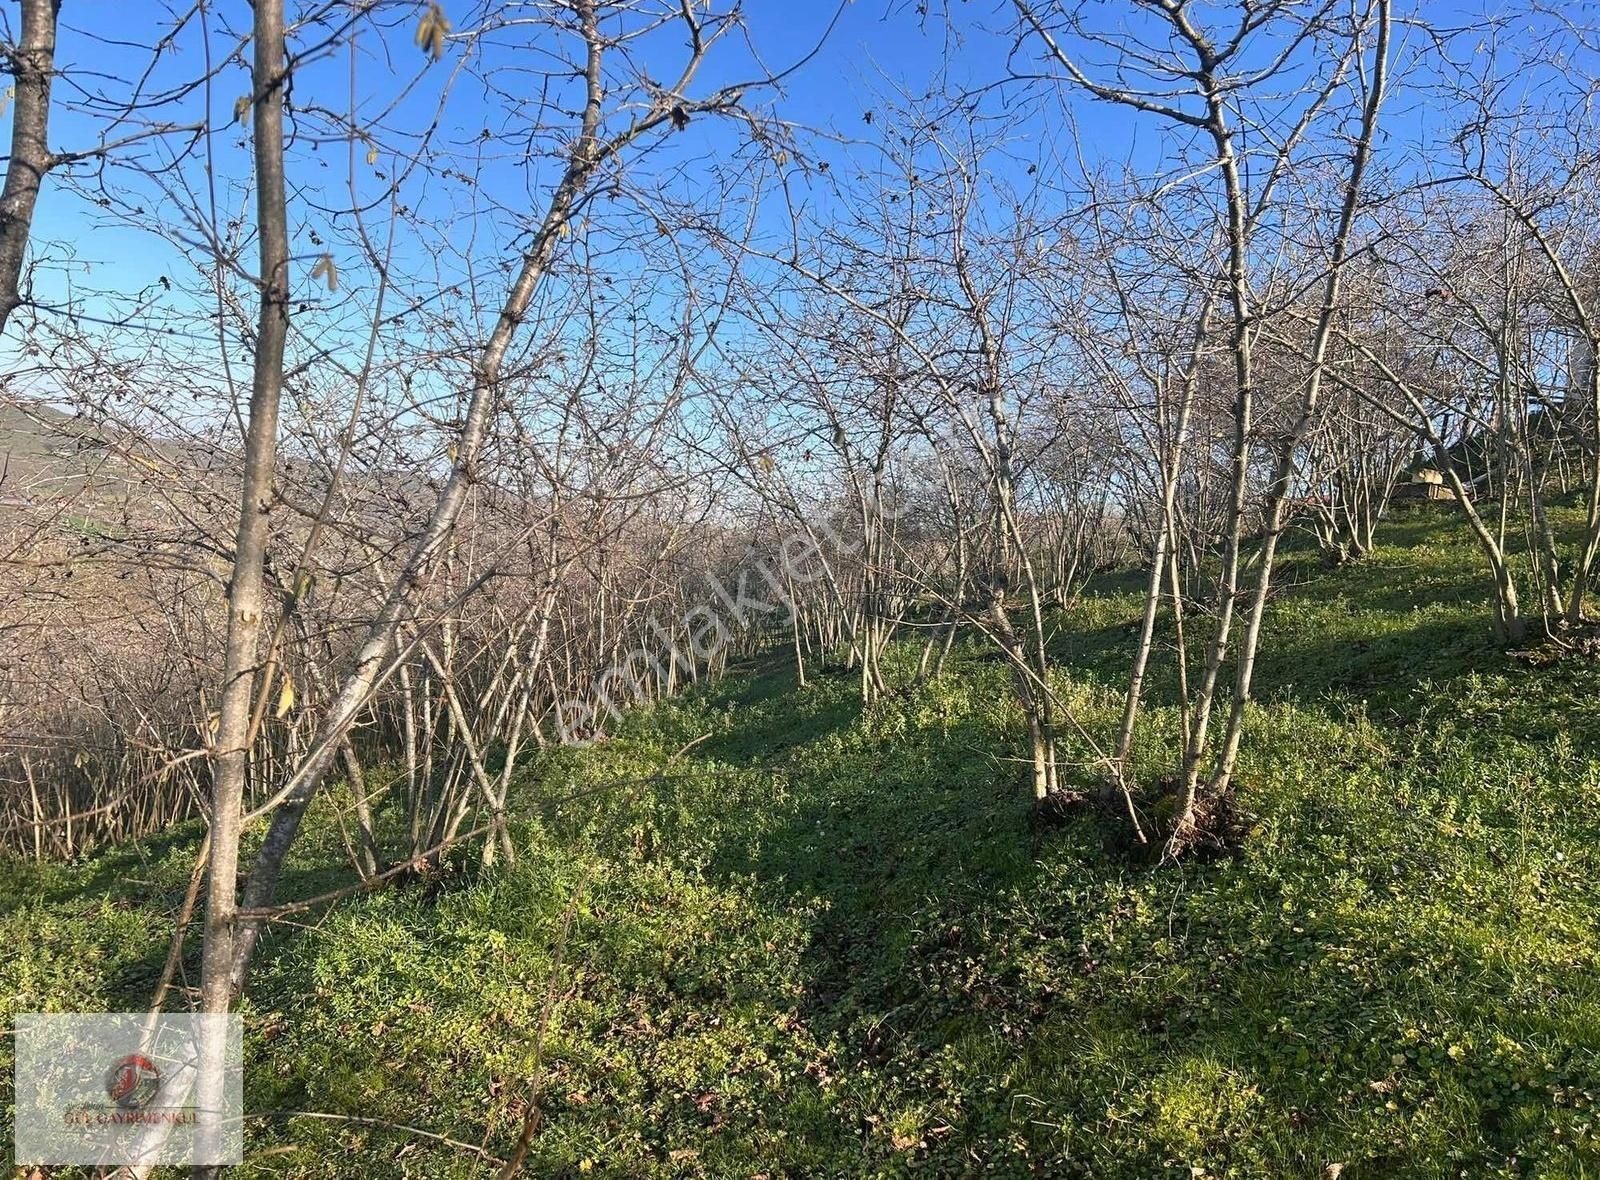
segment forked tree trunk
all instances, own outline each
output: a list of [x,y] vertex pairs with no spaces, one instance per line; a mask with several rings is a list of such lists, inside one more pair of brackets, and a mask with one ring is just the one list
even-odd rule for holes
[[[397,631],[416,606],[453,531],[472,487],[479,481],[481,460],[506,355],[547,273],[559,240],[569,233],[574,213],[595,174],[643,137],[682,118],[686,112],[731,110],[740,100],[742,87],[725,88],[698,102],[660,103],[637,115],[613,137],[602,138],[606,86],[602,60],[611,41],[603,29],[599,0],[571,0],[571,9],[586,53],[582,76],[585,94],[579,126],[568,151],[564,171],[551,193],[544,214],[527,247],[494,326],[478,353],[451,469],[427,523],[373,618],[334,700],[328,705],[306,758],[290,781],[274,796],[271,822],[243,890],[242,909],[253,911],[232,940],[232,988],[236,993],[244,986],[249,960],[285,861],[307,809],[320,788],[346,732],[390,668]],[[695,37],[685,66],[671,93],[681,93],[696,77],[712,39]]]
[[[1311,349],[1311,370],[1295,424],[1278,446],[1269,493],[1266,527],[1250,609],[1238,656],[1233,694],[1223,745],[1209,787],[1214,792],[1225,791],[1231,780],[1240,745],[1277,546],[1284,526],[1288,491],[1293,472],[1296,453],[1319,410],[1327,354],[1362,187],[1386,87],[1390,25],[1388,0],[1377,0],[1377,38],[1369,90],[1345,188],[1340,217],[1333,240],[1322,305]],[[1180,827],[1191,819],[1194,797],[1191,778],[1186,778],[1185,812],[1180,816]]]

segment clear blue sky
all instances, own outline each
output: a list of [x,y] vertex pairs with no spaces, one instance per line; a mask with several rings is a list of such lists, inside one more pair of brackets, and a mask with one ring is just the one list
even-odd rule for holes
[[[776,103],[786,118],[852,136],[863,131],[862,115],[886,80],[920,89],[928,84],[942,59],[943,27],[934,21],[923,31],[913,13],[892,14],[885,0],[859,0],[847,5],[818,56],[789,78]],[[185,264],[173,243],[130,227],[127,218],[101,209],[51,181],[40,203],[32,235],[42,255],[72,255],[72,265],[41,270],[38,297],[45,302],[62,302],[97,287],[153,291],[162,276],[176,277]],[[52,145],[66,151],[92,146],[101,130],[98,121],[72,111],[94,87],[121,94],[150,57],[147,47],[174,25],[171,13],[152,21],[165,4],[90,2],[64,5],[57,57],[63,74],[51,134]],[[748,9],[751,38],[769,67],[788,66],[821,40],[836,10],[815,0],[753,0]],[[398,20],[379,48],[372,33],[362,34],[374,60],[362,63],[363,106],[380,107],[419,72],[421,56],[408,40],[413,18]],[[235,67],[218,82],[209,101],[219,179],[241,181],[248,175],[248,144],[241,128],[232,125],[232,104],[247,86],[243,70]],[[175,83],[198,72],[205,48],[192,23],[153,71],[148,90]],[[313,95],[340,109],[348,86],[343,58],[308,69],[295,97],[304,103]],[[457,50],[450,50],[401,104],[394,122],[424,123],[431,117],[437,88],[428,84],[444,77]],[[210,50],[218,57],[237,42],[222,25],[238,34],[248,27],[248,6],[222,0]],[[962,54],[956,79],[988,79],[996,66],[998,46]],[[711,83],[753,74],[752,63],[738,52],[713,59],[705,78]],[[205,106],[199,93],[162,112],[162,119],[185,122],[202,118]],[[146,196],[151,209],[163,207],[158,189],[124,172],[110,183]],[[463,130],[483,113],[468,97],[454,101],[447,119]],[[325,181],[303,156],[292,164],[291,182],[315,186]],[[205,168],[189,167],[186,180],[192,188],[204,183]],[[145,162],[160,162],[162,150],[138,149]],[[467,13],[465,0],[444,5],[453,16]],[[385,75],[379,54],[389,56],[394,68]],[[326,150],[338,170],[341,148]],[[230,199],[223,183],[223,203],[237,206],[239,193]]]
[[[996,0],[951,0],[953,22],[917,14],[917,0],[852,0],[816,57],[790,78],[776,108],[787,119],[847,138],[871,135],[862,114],[878,107],[884,90],[923,91],[940,77],[955,88],[984,86],[1005,77],[1010,7]],[[134,293],[146,292],[157,308],[165,295],[161,277],[192,283],[169,221],[166,241],[79,197],[65,198],[52,180],[41,203],[33,235],[41,257],[72,262],[40,270],[39,299],[60,304],[91,289],[120,291],[125,297],[118,311],[98,294],[84,306],[118,316],[142,305]],[[58,57],[66,76],[58,91],[67,102],[82,102],[98,84],[115,93],[120,86],[102,77],[132,78],[148,57],[147,47],[172,21],[152,20],[167,4],[90,2],[64,4]],[[456,50],[425,72],[408,36],[416,15],[402,5],[394,7],[392,28],[381,38],[366,32],[360,86],[363,116],[398,100],[394,123],[425,124]],[[769,67],[784,67],[815,45],[836,10],[831,0],[748,0],[750,36]],[[1079,96],[1071,102],[1077,128],[1091,161],[1148,159],[1171,145],[1153,121]],[[222,78],[209,97],[218,188],[225,212],[249,213],[243,185],[248,175],[248,143],[242,128],[231,125],[232,106],[248,83],[237,66]],[[457,278],[475,251],[491,257],[515,229],[515,210],[486,218],[498,228],[468,240],[476,197],[469,188],[432,183],[414,193],[420,201],[459,203],[454,225],[462,236],[438,252],[442,269]],[[301,149],[291,161],[295,200],[306,207],[341,197],[345,147],[330,143],[314,153]],[[988,110],[1018,103],[1020,138],[1062,138],[1058,103],[1025,104],[1023,86],[987,91]],[[296,102],[322,101],[342,111],[350,82],[343,56],[311,66],[297,84]],[[192,25],[149,77],[152,90],[198,73],[203,46]],[[1482,7],[1459,0],[1402,0],[1400,12],[1422,11],[1439,26],[1474,26]],[[218,0],[211,49],[219,57],[246,27],[250,12],[243,0]],[[447,109],[446,126],[459,142],[494,114],[488,102],[465,93]],[[1389,135],[1401,141],[1449,120],[1449,115],[1414,105],[1391,115]],[[90,145],[96,133],[91,120],[63,111],[52,129],[52,145],[69,150]],[[693,184],[695,153],[715,153],[720,132],[697,128],[674,149],[689,166],[677,184]],[[202,197],[209,171],[194,160],[170,180]],[[316,217],[303,214],[296,227],[296,254],[315,258]],[[157,211],[170,205],[154,184],[132,181],[133,202]],[[750,62],[736,56],[719,60],[706,80],[715,82],[750,73]],[[521,206],[532,210],[539,198],[535,188],[491,165],[483,175],[522,189]],[[186,97],[167,117],[186,121],[204,116],[203,95]],[[398,247],[410,263],[427,262],[428,241],[411,241]],[[838,145],[817,147],[819,154],[849,160],[856,149]],[[444,7],[464,21],[469,13],[465,0],[455,0]],[[1099,5],[1103,20],[1116,22],[1118,5]],[[161,150],[143,150],[147,161],[157,160]],[[1518,11],[1501,3],[1488,11]]]

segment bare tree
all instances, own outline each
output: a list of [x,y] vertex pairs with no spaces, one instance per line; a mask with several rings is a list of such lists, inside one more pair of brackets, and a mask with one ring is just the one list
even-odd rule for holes
[[[397,630],[413,607],[447,545],[470,491],[482,479],[482,454],[502,376],[502,364],[562,242],[570,237],[579,214],[594,200],[593,187],[635,147],[657,133],[670,133],[699,115],[735,113],[745,93],[764,78],[716,88],[699,98],[689,92],[710,52],[738,25],[736,8],[702,15],[686,7],[656,14],[619,11],[615,15],[641,22],[623,41],[650,36],[660,28],[675,25],[688,37],[688,50],[670,86],[659,86],[638,72],[608,73],[609,64],[625,60],[615,52],[619,35],[601,30],[604,19],[613,15],[595,0],[579,0],[570,11],[552,9],[535,21],[504,22],[494,15],[475,33],[462,35],[470,41],[503,29],[537,27],[550,35],[575,41],[580,51],[574,69],[583,86],[582,111],[560,174],[516,264],[516,273],[492,329],[478,347],[448,473],[424,528],[386,590],[310,744],[308,754],[271,800],[271,821],[242,893],[242,908],[257,914],[270,904],[284,862],[308,806],[338,755],[345,733],[391,667]],[[233,989],[240,988],[261,923],[257,917],[240,924],[231,948]]]
[[[1247,3],[1203,26],[1200,15],[1182,4],[1141,4],[1140,20],[1127,32],[1109,32],[1092,23],[1095,15],[1081,7],[1016,2],[1022,40],[1039,45],[1046,60],[1061,70],[1061,82],[1099,99],[1153,115],[1206,141],[1220,186],[1216,211],[1227,244],[1219,284],[1230,318],[1228,344],[1233,380],[1231,476],[1217,599],[1217,621],[1191,705],[1175,823],[1167,847],[1175,854],[1197,838],[1203,807],[1226,791],[1238,752],[1257,644],[1296,450],[1318,410],[1323,363],[1385,83],[1389,21],[1387,4],[1371,5],[1341,23],[1332,4]],[[1245,552],[1252,460],[1260,411],[1255,351],[1263,312],[1264,283],[1254,272],[1260,252],[1259,231],[1285,179],[1292,179],[1301,147],[1365,50],[1372,31],[1372,67],[1361,79],[1361,123],[1342,188],[1342,209],[1327,249],[1323,307],[1310,349],[1314,363],[1298,408],[1272,450],[1265,529],[1252,602],[1240,648],[1223,744],[1202,793],[1201,779],[1218,685],[1230,647]],[[1296,87],[1290,117],[1250,109],[1269,84]],[[1114,81],[1097,81],[1066,39],[1070,36],[1109,58],[1103,68]],[[1240,161],[1247,139],[1266,162],[1248,178]],[[1268,126],[1274,129],[1255,144],[1256,133]]]

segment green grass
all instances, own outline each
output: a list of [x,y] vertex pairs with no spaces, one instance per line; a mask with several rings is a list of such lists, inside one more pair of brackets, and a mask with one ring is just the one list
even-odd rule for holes
[[[407,1125],[506,1155],[521,1125],[547,995],[557,1000],[542,1050],[541,1123],[528,1176],[853,1176],[1324,1177],[1338,1163],[1346,1180],[1410,1177],[1600,1177],[1600,666],[1576,660],[1534,669],[1488,642],[1482,569],[1463,530],[1424,513],[1389,528],[1369,561],[1325,573],[1306,552],[1287,553],[1239,782],[1253,832],[1238,858],[1162,869],[1128,860],[1111,829],[1087,815],[1043,836],[1032,831],[1005,671],[978,646],[961,646],[945,680],[863,715],[851,676],[823,677],[801,691],[781,661],[630,719],[611,742],[543,754],[519,786],[518,867],[404,889],[347,903],[267,942],[247,1008],[249,1176],[473,1176],[490,1172],[473,1153],[382,1126],[265,1113],[306,1111]],[[21,951],[0,963],[0,1024],[14,1011],[142,1004],[165,951],[165,914],[182,892],[194,831],[69,867],[0,866],[0,941]],[[1060,690],[1098,741],[1113,733],[1139,597],[1128,579],[1108,581],[1059,622]],[[1170,673],[1156,674],[1136,755],[1147,778],[1171,768],[1177,724]],[[337,842],[314,827],[293,888],[313,894],[333,877]],[[917,652],[893,653],[904,677]],[[1067,751],[1087,775],[1087,747]]]

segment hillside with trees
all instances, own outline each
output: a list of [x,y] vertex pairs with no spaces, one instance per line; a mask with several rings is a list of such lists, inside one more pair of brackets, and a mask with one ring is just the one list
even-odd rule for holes
[[[1565,1177],[1600,1173],[1600,746],[1595,585],[1600,546],[1600,29],[1579,6],[1339,0],[1005,0],[788,6],[754,0],[213,0],[92,16],[73,0],[19,0],[0,9],[10,139],[0,203],[0,902],[0,1060],[30,1013],[237,1014],[244,1029],[244,1175],[618,1176]],[[4,1071],[7,1120],[29,1081]]]

